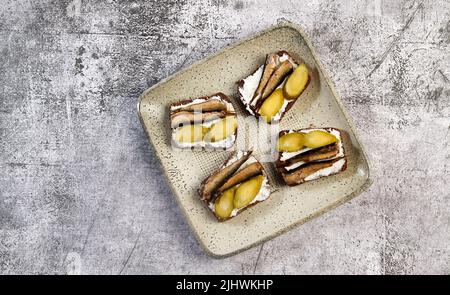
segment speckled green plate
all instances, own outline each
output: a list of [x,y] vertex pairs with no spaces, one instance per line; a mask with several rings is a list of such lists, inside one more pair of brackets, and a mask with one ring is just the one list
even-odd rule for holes
[[[228,256],[249,248],[278,235],[349,200],[363,191],[371,184],[369,163],[351,122],[332,84],[308,38],[301,29],[290,23],[284,23],[261,32],[257,35],[225,49],[165,79],[144,92],[139,99],[138,110],[142,124],[148,135],[174,194],[193,231],[204,248],[209,254],[218,257]],[[238,111],[238,122],[246,116],[236,98],[237,89],[235,82],[247,76],[259,65],[263,63],[266,54],[282,49],[287,50],[295,56],[304,60],[311,69],[312,80],[308,88],[281,122],[281,129],[296,129],[312,126],[336,127],[346,131],[351,139],[344,144],[348,155],[348,167],[345,172],[293,187],[284,186],[274,173],[274,166],[270,163],[263,163],[274,184],[274,192],[268,200],[250,208],[231,220],[219,223],[198,197],[197,190],[202,180],[220,166],[230,153],[229,151],[213,151],[175,152],[170,145],[170,131],[168,125],[168,105],[173,102],[188,98],[194,98],[220,91],[232,97],[233,103]],[[238,142],[245,139],[245,132],[238,132]]]

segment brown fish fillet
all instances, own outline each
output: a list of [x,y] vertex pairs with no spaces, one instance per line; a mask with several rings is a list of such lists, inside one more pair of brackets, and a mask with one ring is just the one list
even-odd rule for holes
[[212,99],[207,101],[196,104],[186,106],[181,108],[180,111],[185,111],[192,112],[196,111],[201,112],[224,111],[227,111],[227,106],[223,101],[215,100],[217,99]]
[[252,177],[253,177],[262,173],[263,168],[261,164],[257,162],[256,162],[249,165],[238,172],[227,180],[217,191],[218,195],[219,194],[239,183],[241,183]]
[[[242,164],[250,157],[251,151],[246,153],[238,160],[230,164],[224,168],[221,168],[209,177],[203,181],[199,191],[200,196],[202,200],[210,200],[214,192],[225,183],[228,178],[237,171]],[[229,157],[231,158],[237,153],[235,153]]]
[[291,71],[293,69],[293,65],[290,61],[286,60],[287,61],[282,62],[272,75],[267,83],[267,84],[264,89],[261,96],[262,100],[263,100],[269,96]]
[[263,74],[260,80],[258,87],[255,92],[252,100],[250,104],[250,105],[255,107],[260,96],[267,84],[270,78],[277,68],[279,64],[278,59],[279,58],[277,54],[276,53],[272,53],[267,55],[266,60],[263,71]]
[[339,146],[335,143],[330,145],[312,150],[301,154],[289,159],[285,161],[281,161],[277,163],[277,166],[287,166],[300,162],[311,162],[324,160],[332,158],[336,156],[339,152]]

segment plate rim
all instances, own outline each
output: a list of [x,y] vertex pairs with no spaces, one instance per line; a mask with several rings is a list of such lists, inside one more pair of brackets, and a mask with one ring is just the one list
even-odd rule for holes
[[[185,219],[189,225],[190,230],[195,236],[201,247],[208,255],[214,258],[226,258],[238,254],[283,234],[298,226],[303,224],[310,220],[322,215],[349,201],[368,189],[373,182],[372,173],[373,168],[371,159],[366,152],[365,148],[360,139],[353,121],[349,115],[334,84],[327,71],[323,65],[310,39],[303,29],[298,25],[285,19],[280,19],[277,24],[271,26],[225,47],[210,55],[184,68],[179,70],[156,83],[142,92],[138,98],[137,109],[139,120],[155,152],[160,167],[166,180],[169,185],[178,205],[183,213]],[[305,217],[265,237],[259,239],[250,244],[230,252],[223,254],[214,252],[205,244],[189,218],[188,213],[180,201],[172,182],[169,178],[166,169],[163,165],[160,156],[157,152],[150,133],[146,127],[142,116],[141,107],[143,98],[154,89],[193,68],[209,60],[246,42],[259,37],[273,30],[281,29],[286,28],[296,30],[304,40],[311,53],[313,59],[327,84],[353,135],[360,148],[361,154],[367,166],[367,172],[366,181],[356,190],[337,201],[327,206],[316,212],[312,213]]]

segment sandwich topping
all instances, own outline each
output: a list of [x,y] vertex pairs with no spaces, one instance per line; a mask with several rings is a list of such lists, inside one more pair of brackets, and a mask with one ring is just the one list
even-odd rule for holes
[[335,174],[346,169],[346,160],[344,147],[342,141],[341,133],[338,129],[330,128],[314,129],[306,129],[294,131],[281,131],[277,146],[279,153],[278,159],[276,162],[276,166],[279,173],[288,185],[296,185],[308,181]]
[[298,64],[287,51],[280,51],[276,53],[268,54],[266,58],[265,64],[260,66],[257,70],[247,77],[238,82],[238,91],[242,102],[250,114],[264,118],[269,123],[280,121],[283,116],[294,103],[304,90],[308,84],[310,79],[308,69],[305,64]]
[[251,155],[251,151],[238,151],[233,154],[222,166],[219,170],[203,181],[199,193],[202,200],[206,202],[208,207],[219,220],[226,220],[233,217],[250,206],[259,202],[266,200],[270,195],[270,184],[264,169],[260,163]]
[[[291,135],[298,135],[302,136],[303,141],[303,134],[307,134],[313,131],[325,131],[322,129],[308,129],[301,132],[290,131],[280,138],[279,145],[280,156],[279,161],[286,161],[299,155],[305,153],[314,149],[314,147],[308,147],[304,146],[304,142],[300,143],[295,143],[295,141],[291,140],[292,143],[290,149],[286,145],[280,151],[280,144],[283,139],[287,139]],[[341,136],[339,130],[330,128],[329,133],[334,136],[335,136],[337,143],[336,142],[338,152],[334,158],[344,157],[344,150],[342,142],[340,139]],[[296,144],[300,145],[301,144],[303,148],[297,149],[295,147]],[[287,165],[286,169],[289,167]]]
[[182,109],[188,111],[193,111],[197,110],[206,112],[215,110],[226,111],[230,112],[230,113],[234,112],[234,108],[231,102],[224,100],[225,95],[221,93],[214,94],[216,95],[208,97],[197,98],[193,100],[188,100],[178,103],[176,103],[170,106],[170,112],[174,112]]
[[186,100],[170,105],[170,123],[172,130],[172,143],[179,148],[191,148],[195,147],[206,148],[204,147],[225,149],[231,147],[234,143],[236,139],[237,127],[237,121],[235,111],[228,97],[221,93],[218,93],[212,96],[199,98],[192,100]]

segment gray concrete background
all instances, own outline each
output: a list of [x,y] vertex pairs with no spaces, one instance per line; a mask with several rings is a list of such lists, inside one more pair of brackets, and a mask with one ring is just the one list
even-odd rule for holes
[[[192,273],[261,274],[373,273],[392,274],[450,273],[450,87],[450,1],[434,1],[234,1],[212,0],[188,1],[77,1],[0,0],[0,273],[55,274],[131,274]],[[263,245],[223,260],[210,259],[198,245],[167,186],[136,114],[137,97],[141,92],[161,79],[224,47],[274,24],[280,17],[298,23],[308,33],[338,89],[374,164],[374,184],[368,191],[352,201]]]

